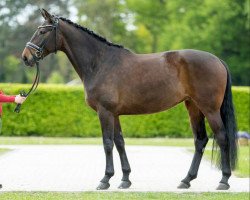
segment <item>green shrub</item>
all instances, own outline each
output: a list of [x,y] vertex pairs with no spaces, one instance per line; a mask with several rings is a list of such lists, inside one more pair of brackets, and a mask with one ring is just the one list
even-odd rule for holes
[[[4,104],[3,123],[2,135],[9,136],[28,136],[30,135],[43,136],[84,137],[101,136],[101,131],[97,115],[92,109],[87,106],[84,100],[83,86],[48,85],[40,84],[38,89],[35,93],[31,95],[23,105],[19,114],[13,113],[15,106],[14,104]],[[175,137],[192,137],[188,115],[183,103],[167,111],[150,115],[122,116],[121,121],[124,135],[128,137],[158,137],[162,136]],[[249,118],[249,87],[238,87],[233,89],[234,100],[238,118],[238,126],[240,130],[245,130],[249,131],[248,122]],[[24,89],[28,92],[30,85],[12,84],[0,84],[0,88],[7,94],[17,94],[20,90]]]

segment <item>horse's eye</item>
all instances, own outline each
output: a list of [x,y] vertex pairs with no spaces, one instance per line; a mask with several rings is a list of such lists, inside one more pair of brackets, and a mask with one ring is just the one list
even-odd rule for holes
[[47,31],[41,30],[40,29],[39,34],[45,34],[46,32]]

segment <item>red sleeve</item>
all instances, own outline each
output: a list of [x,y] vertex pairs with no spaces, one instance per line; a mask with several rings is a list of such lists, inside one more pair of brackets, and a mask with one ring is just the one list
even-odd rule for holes
[[15,96],[12,96],[4,95],[2,91],[0,91],[0,102],[3,103],[14,102],[15,100]]

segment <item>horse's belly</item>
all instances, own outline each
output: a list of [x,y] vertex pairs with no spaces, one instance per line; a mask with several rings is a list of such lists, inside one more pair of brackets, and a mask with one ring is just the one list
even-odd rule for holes
[[185,99],[185,97],[176,87],[176,90],[165,89],[159,90],[161,89],[157,88],[156,89],[148,91],[144,93],[141,92],[136,94],[130,95],[127,96],[121,103],[120,109],[119,110],[119,114],[145,114],[154,113],[169,109],[179,103]]

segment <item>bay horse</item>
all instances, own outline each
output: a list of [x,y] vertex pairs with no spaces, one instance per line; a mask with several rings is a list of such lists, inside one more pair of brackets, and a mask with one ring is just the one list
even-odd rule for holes
[[98,185],[97,190],[109,189],[109,180],[114,175],[113,156],[112,152],[114,143],[119,153],[123,175],[119,188],[125,189],[131,186],[129,175],[131,170],[127,156],[119,118],[120,115],[144,114],[154,113],[166,110],[184,101],[189,114],[194,139],[195,151],[191,165],[186,177],[182,180],[178,188],[186,189],[190,187],[190,181],[196,178],[204,150],[208,140],[204,122],[206,118],[214,134],[214,138],[220,148],[222,177],[217,190],[229,190],[228,180],[231,175],[231,170],[236,166],[237,153],[236,123],[232,99],[230,74],[225,63],[215,56],[207,52],[188,49],[149,54],[136,54],[121,46],[108,41],[92,31],[65,18],[52,15],[42,8],[41,13],[45,20],[38,28],[31,39],[27,44],[22,54],[22,58],[26,65],[31,66],[49,54],[59,50],[65,53],[82,81],[84,86],[86,103],[97,112],[101,125],[103,142],[106,159],[106,165],[105,174]]

